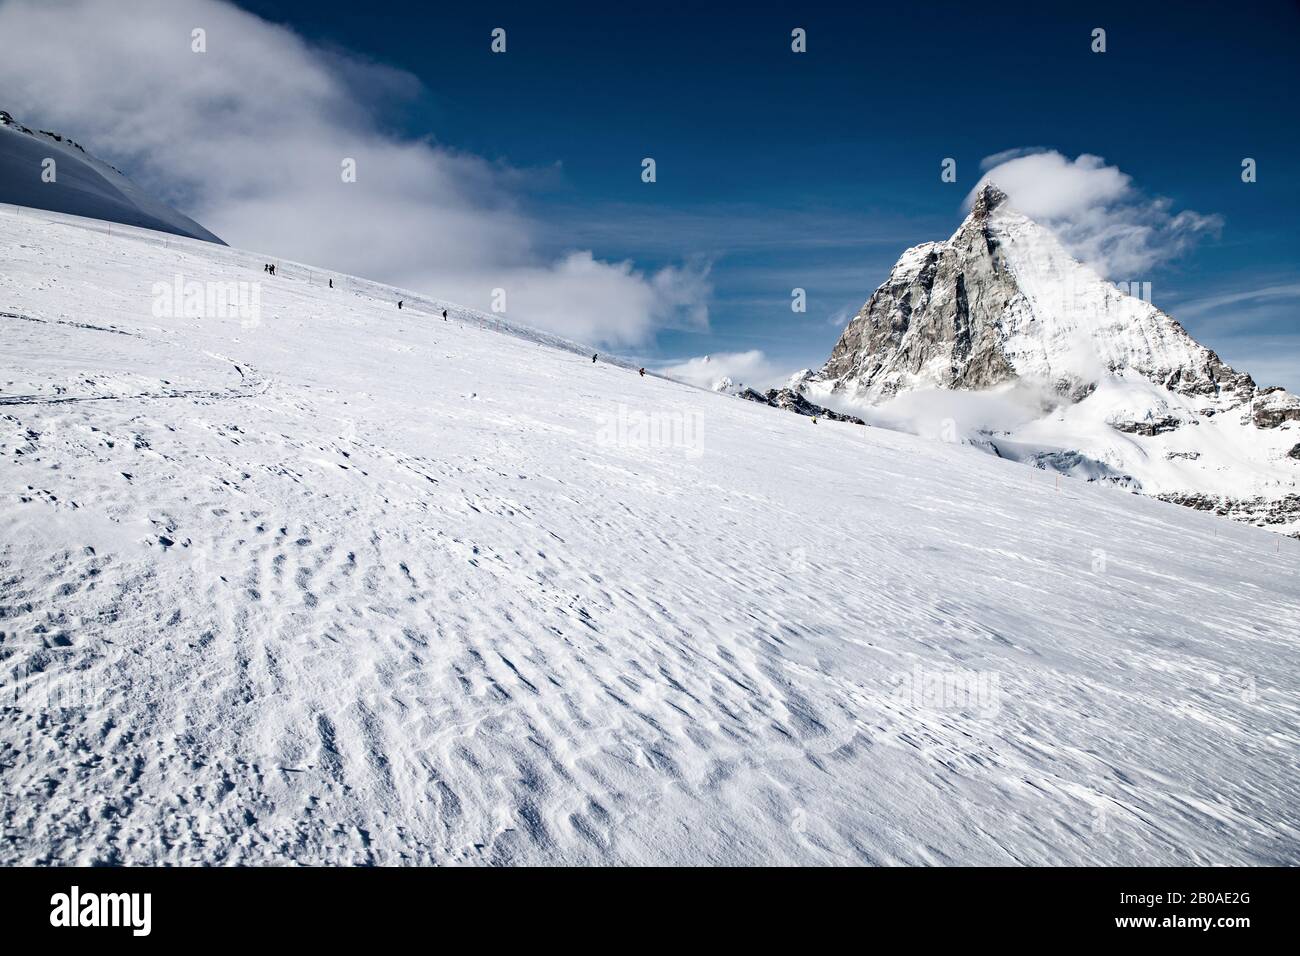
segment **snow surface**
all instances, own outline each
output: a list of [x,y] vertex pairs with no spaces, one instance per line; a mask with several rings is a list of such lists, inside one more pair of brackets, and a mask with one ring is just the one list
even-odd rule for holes
[[[879,429],[809,419],[614,366],[479,315],[378,285],[283,262],[275,279],[260,272],[264,257],[197,242],[125,235],[0,210],[0,715],[1,863],[863,863],[1299,863],[1300,542],[1111,488],[1058,478],[958,446]],[[154,285],[186,280],[261,282],[261,319],[154,317]]]

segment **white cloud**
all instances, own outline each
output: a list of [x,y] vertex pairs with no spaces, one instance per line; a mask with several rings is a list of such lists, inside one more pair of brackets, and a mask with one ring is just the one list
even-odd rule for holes
[[1014,207],[1054,231],[1070,252],[1105,276],[1117,280],[1137,278],[1156,265],[1177,257],[1206,235],[1216,233],[1222,227],[1221,217],[1188,211],[1172,213],[1170,199],[1145,196],[1133,185],[1131,177],[1094,154],[1082,154],[1072,160],[1054,150],[1029,149],[1005,151],[986,158],[980,165],[985,172],[965,202],[968,209],[980,187],[991,180],[1007,193]]
[[980,163],[981,170],[988,170],[1014,159],[1026,156],[1049,151],[1047,147],[1036,146],[1034,147],[1017,147],[1001,151],[984,158]]
[[[662,325],[707,325],[708,269],[695,263],[646,275],[628,262],[605,262],[580,249],[554,260],[541,253],[545,227],[522,212],[519,199],[534,173],[383,131],[377,112],[422,92],[420,81],[405,72],[315,47],[297,35],[220,0],[116,0],[0,0],[0,35],[6,39],[0,74],[7,109],[29,124],[62,131],[172,202],[234,245],[371,277],[486,309],[497,286],[507,290],[508,317],[565,335],[613,346],[643,343]],[[191,30],[206,29],[207,53],[191,52]],[[356,159],[357,182],[341,181],[342,159]]]
[[903,393],[879,406],[846,406],[872,425],[915,434],[931,439],[981,441],[984,430],[1012,431],[1041,417],[1047,408],[1060,401],[1031,383],[1019,381],[1008,386],[981,391],[923,389]]
[[711,388],[724,378],[728,378],[737,385],[743,384],[757,389],[764,389],[784,383],[789,377],[789,371],[783,372],[770,362],[762,350],[750,350],[743,352],[719,353],[692,358],[657,369],[664,376],[701,387]]

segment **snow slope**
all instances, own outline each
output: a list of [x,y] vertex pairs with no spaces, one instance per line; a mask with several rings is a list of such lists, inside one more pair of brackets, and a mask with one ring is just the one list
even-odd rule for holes
[[903,253],[887,279],[848,326],[823,370],[797,375],[792,385],[814,400],[876,420],[931,433],[947,430],[949,440],[965,440],[998,454],[1079,477],[1111,481],[1133,489],[1300,536],[1300,399],[1280,389],[1263,389],[1194,340],[1173,318],[1074,260],[1049,231],[1015,210],[1002,192],[990,184],[982,189],[969,216],[946,242],[920,245]]
[[[885,430],[806,418],[605,364],[459,309],[397,291],[284,262],[274,280],[259,271],[264,257],[203,243],[116,234],[0,211],[0,763],[0,862],[317,863],[1300,863],[1300,615],[1299,542],[1105,486],[1051,477],[976,451]],[[261,319],[156,317],[154,284],[184,280],[261,282]]]
[[[138,187],[113,167],[88,154],[79,144],[58,134],[29,128],[17,122],[6,112],[0,110],[0,202],[125,224],[216,243],[223,241],[200,225]],[[54,182],[46,182],[42,176],[46,159],[54,159]]]

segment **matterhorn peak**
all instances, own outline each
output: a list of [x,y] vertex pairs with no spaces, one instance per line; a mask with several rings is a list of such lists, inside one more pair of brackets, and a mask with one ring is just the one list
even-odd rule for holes
[[[1050,229],[1019,213],[1010,216],[1007,193],[990,181],[977,188],[970,214],[947,241],[925,243],[904,252],[888,277],[847,326],[823,369],[799,382],[806,398],[846,412],[887,403],[908,393],[933,393],[910,407],[954,403],[944,392],[991,393],[996,401],[957,399],[957,417],[974,415],[973,407],[1000,404],[1002,413],[981,421],[966,421],[967,440],[1005,458],[1013,458],[1254,521],[1300,531],[1300,400],[1286,392],[1259,390],[1249,375],[1233,370],[1161,309],[1109,282],[1073,257]],[[913,423],[919,432],[932,431],[932,423]]]
[[1008,200],[1007,194],[990,180],[977,190],[975,201],[973,205],[972,214],[977,218],[983,219],[987,217],[989,213],[1000,206]]

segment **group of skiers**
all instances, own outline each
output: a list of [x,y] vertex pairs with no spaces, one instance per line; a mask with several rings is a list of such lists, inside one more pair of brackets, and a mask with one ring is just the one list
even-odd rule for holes
[[[263,269],[264,272],[272,276],[276,275],[276,266],[272,263],[265,263]],[[333,279],[329,278],[329,288],[334,289]]]
[[[265,263],[263,269],[264,272],[272,276],[276,275],[276,265],[272,263]],[[334,288],[333,278],[328,279],[330,289]]]

